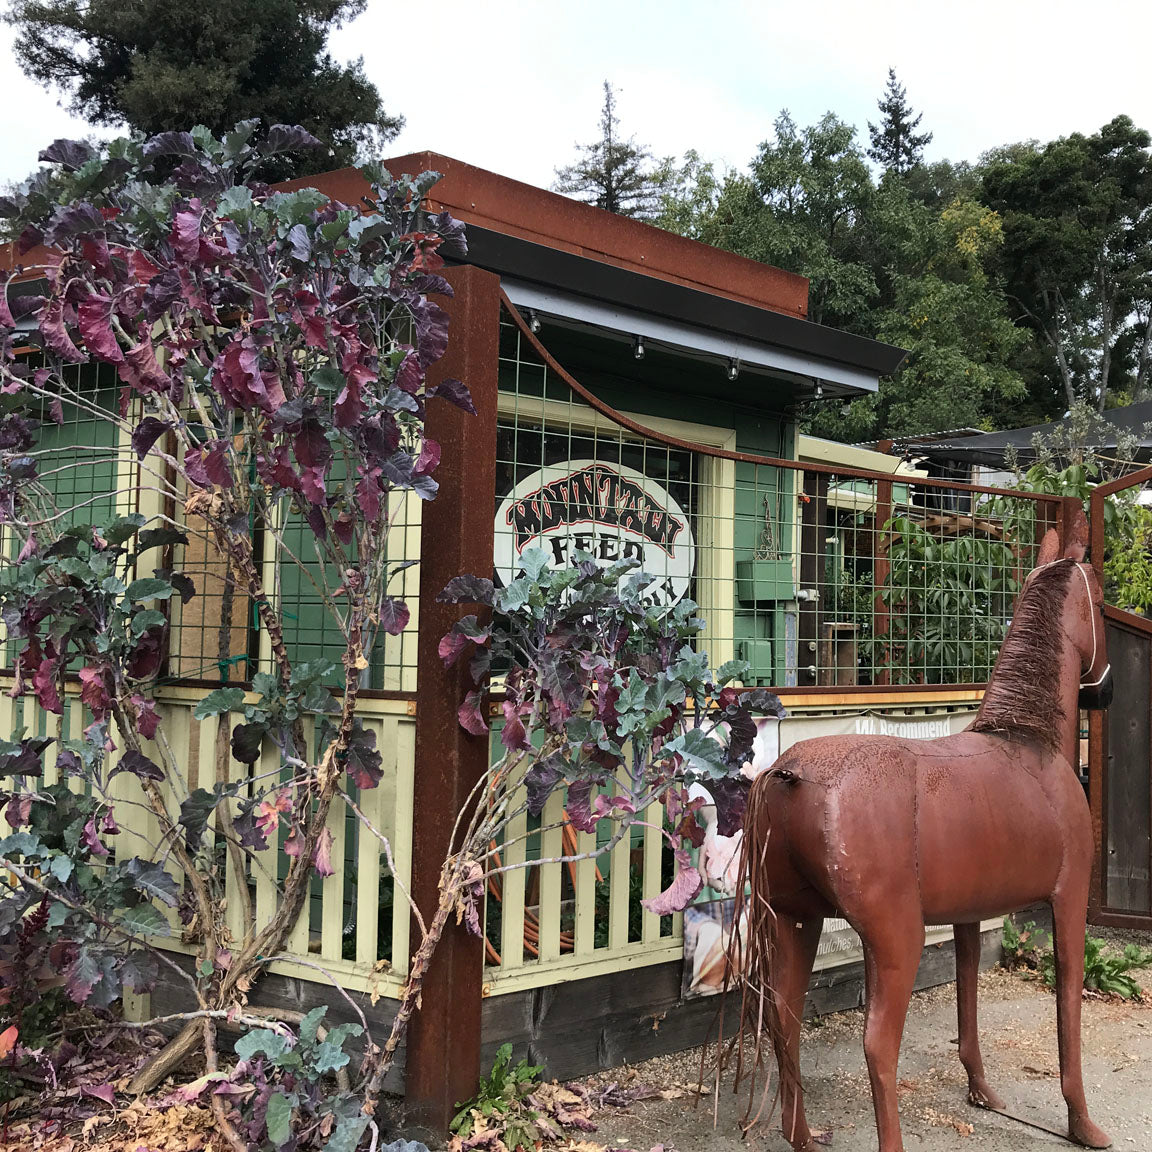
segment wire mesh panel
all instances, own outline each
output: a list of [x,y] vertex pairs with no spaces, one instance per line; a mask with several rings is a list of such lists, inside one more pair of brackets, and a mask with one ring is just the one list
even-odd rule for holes
[[716,665],[733,657],[748,661],[748,684],[802,688],[984,683],[991,672],[1019,589],[1043,530],[1059,523],[1059,499],[941,482],[908,472],[884,475],[757,457],[729,449],[744,436],[738,412],[725,426],[701,398],[694,426],[679,422],[673,435],[664,435],[658,419],[632,418],[598,402],[551,360],[511,314],[502,326],[497,451],[496,569],[498,580],[510,580],[526,547],[542,548],[554,566],[569,564],[579,552],[602,564],[630,555],[649,573],[653,603],[670,603],[686,595],[697,602],[707,626],[698,642]]
[[698,456],[630,433],[600,416],[521,344],[520,332],[506,323],[502,329],[501,384],[497,437],[496,575],[505,584],[515,576],[526,548],[542,548],[555,568],[572,564],[582,553],[605,565],[621,559],[634,559],[650,577],[646,591],[655,603],[670,604],[695,591],[698,520],[703,479]]
[[[190,543],[175,550],[174,563],[196,582],[197,597],[177,608],[168,678],[246,681],[260,667],[268,667],[269,653],[261,650],[260,627],[245,582],[231,571],[215,540],[204,531],[203,521],[191,516],[183,523]],[[245,529],[251,532],[268,596],[281,611],[285,644],[293,665],[324,660],[334,665],[333,683],[343,678],[341,660],[347,645],[340,614],[342,573],[323,561],[312,532],[285,502],[276,511],[276,524],[263,524],[253,515]],[[409,493],[392,493],[390,500],[389,562],[396,561],[388,592],[404,599],[412,615],[402,634],[392,637],[381,630],[368,642],[369,667],[365,670],[362,688],[415,692],[419,570],[409,565],[418,559],[420,536],[420,499]]]
[[69,366],[63,370],[64,386],[62,400],[45,402],[35,414],[40,422],[36,447],[28,454],[36,460],[36,479],[26,490],[45,517],[61,525],[95,523],[105,519],[115,506],[118,486],[116,417],[119,389],[114,366],[99,364]]
[[[126,512],[132,496],[121,481],[116,419],[118,389],[114,367],[89,364],[64,368],[62,396],[39,403],[33,398],[30,415],[38,424],[35,446],[26,454],[34,469],[21,486],[21,517],[46,525],[52,534],[71,526],[102,523],[118,508]],[[14,561],[20,548],[16,533],[4,529],[4,555]],[[5,644],[5,664],[11,664],[15,657],[10,644]],[[39,366],[36,354],[28,358],[28,368],[33,371]]]
[[[731,625],[732,557],[731,465],[726,462],[631,431],[595,410],[543,361],[511,321],[502,325],[497,435],[497,481],[495,525],[496,578],[505,584],[515,576],[523,553],[530,548],[543,549],[553,567],[566,566],[585,554],[604,567],[620,559],[633,559],[645,575],[645,593],[655,605],[670,606],[686,596],[702,604],[709,628],[704,641],[714,660],[734,656]],[[701,435],[724,442],[732,430],[700,428]]]
[[1055,523],[1055,508],[1026,496],[997,495],[926,484],[910,477],[886,481],[836,473],[807,474],[801,494],[797,596],[798,684],[853,685],[979,684],[988,680],[1009,622],[1015,597],[1033,564],[1039,531]]
[[167,673],[170,680],[248,681],[256,670],[256,635],[251,600],[243,579],[231,569],[224,555],[200,518],[182,516],[183,503],[178,501],[177,511],[190,543],[173,550],[173,563],[195,583],[196,595],[186,603],[177,602],[172,605],[172,637]]
[[[343,574],[322,560],[311,529],[304,525],[297,513],[285,509],[282,514],[283,529],[273,532],[266,528],[261,532],[265,580],[282,612],[284,638],[292,663],[325,660],[336,664],[338,677],[344,676],[340,663],[347,644],[340,613]],[[367,642],[369,666],[365,671],[362,688],[414,692],[416,687],[419,569],[405,566],[419,559],[421,511],[419,498],[410,493],[392,493],[389,497],[390,526],[387,543],[388,561],[393,567],[388,592],[403,599],[411,614],[406,629],[397,637],[380,630]],[[328,598],[336,607],[335,613],[325,602]]]

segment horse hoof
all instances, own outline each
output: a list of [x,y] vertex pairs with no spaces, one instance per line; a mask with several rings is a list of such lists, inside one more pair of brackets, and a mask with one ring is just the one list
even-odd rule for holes
[[823,1152],[823,1148],[832,1143],[832,1134],[831,1130],[812,1133],[802,1141],[793,1141],[786,1132],[784,1135],[791,1145],[794,1152]]
[[968,1093],[968,1101],[972,1106],[993,1110],[1002,1110],[1005,1106],[1004,1101],[986,1084],[971,1084]]
[[1097,1149],[1104,1149],[1110,1147],[1112,1143],[1111,1138],[1098,1126],[1086,1117],[1072,1117],[1069,1124],[1069,1136],[1072,1141],[1085,1147]]

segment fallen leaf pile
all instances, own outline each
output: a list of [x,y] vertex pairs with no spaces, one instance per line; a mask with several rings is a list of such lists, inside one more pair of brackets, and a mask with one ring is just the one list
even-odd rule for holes
[[12,1124],[7,1130],[7,1139],[0,1138],[0,1152],[86,1152],[97,1149],[101,1152],[138,1152],[142,1147],[151,1152],[225,1152],[227,1145],[217,1133],[211,1111],[206,1107],[182,1105],[159,1109],[153,1102],[137,1100],[120,1110],[106,1109],[106,1114],[94,1114],[84,1121],[78,1131],[62,1132],[59,1126],[49,1126],[38,1120],[30,1120]]
[[0,1110],[0,1152],[139,1152],[225,1152],[226,1145],[216,1132],[213,1118],[208,1107],[176,1100],[131,1100],[123,1092],[134,1073],[165,1041],[159,1032],[108,1028],[76,1030],[77,1041],[65,1040],[52,1053],[16,1047],[14,1064],[5,1061],[5,1071],[23,1087],[23,1093]]
[[[570,1136],[571,1130],[584,1133],[597,1131],[593,1115],[597,1109],[625,1108],[639,1101],[676,1099],[686,1095],[685,1089],[679,1086],[661,1089],[638,1082],[625,1086],[615,1081],[603,1087],[592,1088],[578,1083],[561,1084],[554,1082],[537,1085],[524,1100],[534,1114],[532,1122],[551,1152],[631,1152],[635,1151]],[[475,1110],[468,1137],[454,1136],[447,1152],[534,1152],[518,1139],[515,1119],[496,1115],[486,1116]],[[659,1145],[650,1152],[673,1152],[672,1148]]]
[[591,1112],[594,1105],[591,1092],[581,1085],[563,1085],[554,1082],[539,1085],[528,1097],[529,1104],[540,1114],[541,1119],[546,1119],[558,1138],[561,1133],[555,1128],[574,1128],[580,1131],[591,1132],[596,1130],[596,1125],[591,1118]]

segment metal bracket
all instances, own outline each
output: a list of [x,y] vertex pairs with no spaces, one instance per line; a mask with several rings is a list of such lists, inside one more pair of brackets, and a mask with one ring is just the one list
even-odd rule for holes
[[992,1108],[985,1104],[970,1101],[974,1107],[1001,1115],[1024,1125],[1057,1137],[1080,1148],[1077,1141],[1073,1140],[1068,1133],[1035,1121],[1023,1117],[1009,1111],[1005,1108]]

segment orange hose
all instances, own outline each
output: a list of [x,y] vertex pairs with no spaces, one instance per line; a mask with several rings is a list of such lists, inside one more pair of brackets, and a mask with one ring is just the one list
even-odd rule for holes
[[[525,909],[524,918],[524,948],[534,957],[539,957],[539,920],[535,913]],[[569,822],[568,814],[564,810],[563,817],[565,822],[562,828],[562,856],[578,855],[579,845],[577,832]],[[502,884],[499,876],[489,876],[487,884],[488,894],[498,902],[502,902]],[[500,954],[485,934],[485,951],[488,962],[495,965],[502,963]],[[561,932],[559,936],[560,952],[571,952],[574,948],[574,933]],[[493,840],[490,844],[490,851],[494,866],[499,869],[502,865],[497,843]],[[575,889],[577,879],[577,862],[568,862],[569,877]],[[596,882],[603,882],[603,877],[597,864],[595,871]]]

